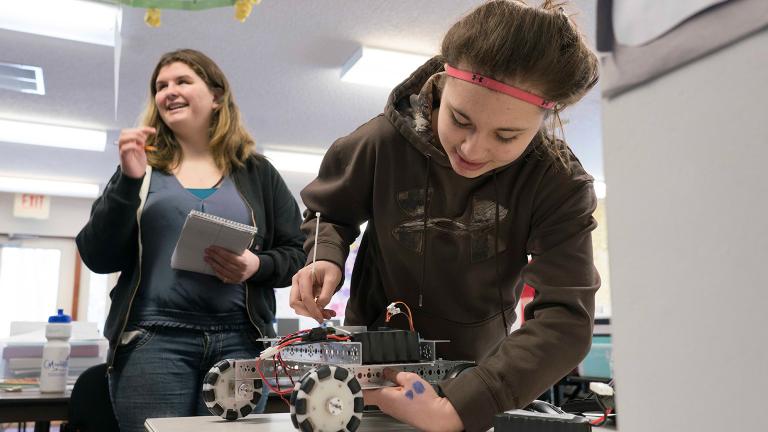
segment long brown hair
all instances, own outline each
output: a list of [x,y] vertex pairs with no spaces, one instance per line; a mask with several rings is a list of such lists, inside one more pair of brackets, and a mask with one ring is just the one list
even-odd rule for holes
[[564,10],[565,2],[546,0],[538,7],[529,6],[520,0],[492,0],[478,7],[452,26],[443,39],[441,51],[447,62],[455,67],[464,62],[474,71],[538,93],[547,100],[556,101],[556,107],[547,118],[551,123],[540,131],[542,142],[549,154],[567,169],[569,160],[569,152],[565,141],[557,137],[556,130],[562,135],[562,124],[559,113],[568,106],[577,102],[597,83],[599,76],[597,57],[588,46],[583,36]]
[[160,117],[155,101],[157,76],[162,68],[173,63],[180,62],[190,67],[203,81],[217,98],[218,106],[213,112],[209,132],[209,146],[217,167],[227,175],[237,168],[242,167],[249,156],[261,157],[254,151],[255,141],[242,124],[240,112],[234,100],[228,80],[217,64],[203,53],[190,49],[181,49],[164,54],[157,63],[150,80],[150,95],[143,114],[142,125],[156,128],[157,134],[148,137],[147,144],[157,147],[157,151],[148,153],[148,162],[153,168],[168,172],[180,163],[182,155],[181,148],[173,133]]

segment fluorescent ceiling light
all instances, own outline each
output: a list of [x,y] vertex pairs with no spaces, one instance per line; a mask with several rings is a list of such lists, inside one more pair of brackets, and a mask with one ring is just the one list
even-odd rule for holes
[[273,148],[268,147],[264,149],[263,154],[275,167],[279,171],[297,172],[302,173],[317,174],[324,155],[324,152],[307,149],[301,150],[290,148]]
[[98,151],[104,151],[107,135],[106,131],[102,131],[24,122],[0,119],[0,141],[4,142],[46,146],[81,150]]
[[52,180],[48,180],[14,177],[4,177],[0,176],[0,191],[12,193],[23,193],[86,198],[97,198],[99,191],[99,185],[97,184]]
[[116,25],[120,18],[120,7],[113,5],[81,0],[29,0],[15,1],[5,0],[0,2],[0,28],[10,30],[107,46],[115,46]]
[[415,70],[432,57],[423,55],[365,47],[361,47],[347,62],[341,69],[341,80],[346,82],[392,88],[404,80]]
[[45,92],[42,67],[5,63],[0,63],[0,88],[10,90],[33,94],[44,95]]

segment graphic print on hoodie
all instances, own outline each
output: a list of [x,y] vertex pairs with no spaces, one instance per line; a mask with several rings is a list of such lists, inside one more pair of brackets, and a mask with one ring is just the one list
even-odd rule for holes
[[[467,208],[465,213],[456,218],[442,217],[431,215],[424,223],[425,213],[425,198],[423,189],[416,189],[397,193],[397,201],[406,218],[399,223],[392,232],[393,236],[401,242],[403,246],[421,255],[424,250],[424,226],[428,230],[436,230],[451,234],[457,237],[458,241],[469,241],[471,262],[481,261],[495,256],[496,236],[495,218],[496,202],[492,201],[473,198],[471,206]],[[508,211],[504,206],[499,205],[500,217],[500,223],[506,219]],[[498,238],[498,253],[505,251],[505,244],[503,238]],[[430,188],[430,195],[434,191]]]

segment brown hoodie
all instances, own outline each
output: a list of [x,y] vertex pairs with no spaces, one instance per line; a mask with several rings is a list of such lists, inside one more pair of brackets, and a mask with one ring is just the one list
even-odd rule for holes
[[[429,78],[442,70],[443,60],[438,57],[427,62],[392,92],[384,112],[331,146],[323,160],[318,177],[300,193],[308,209],[303,229],[309,235],[305,247],[310,258],[314,244],[314,213],[322,212],[316,259],[332,261],[343,268],[351,243],[358,237],[360,224],[369,221],[353,270],[350,298],[346,310],[346,325],[382,326],[387,304],[402,300],[412,308],[414,325],[423,339],[451,340],[438,346],[438,355],[447,359],[478,361],[478,366],[439,386],[458,412],[467,431],[488,430],[496,413],[524,406],[573,369],[590,349],[595,294],[600,280],[593,264],[591,234],[596,225],[592,215],[596,202],[592,180],[573,156],[569,173],[547,155],[537,138],[517,161],[472,180],[456,174],[439,144],[435,144],[420,115],[429,116],[429,106],[418,109],[419,103],[431,103]],[[525,283],[536,290],[535,298],[525,309],[525,325],[506,337],[501,310],[511,325],[515,318],[515,306]]]

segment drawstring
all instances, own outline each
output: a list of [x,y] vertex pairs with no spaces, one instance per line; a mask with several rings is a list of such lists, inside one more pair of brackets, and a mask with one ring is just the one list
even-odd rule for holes
[[496,170],[493,171],[495,202],[495,217],[494,250],[495,261],[496,285],[499,297],[500,306],[504,329],[504,335],[508,336],[509,328],[505,314],[504,307],[503,297],[500,280],[499,261],[499,249],[498,245],[499,241],[499,234],[500,214],[498,185],[496,173]]
[[423,293],[425,281],[427,249],[427,224],[429,216],[430,195],[429,194],[430,175],[431,167],[431,156],[426,154],[426,161],[427,165],[425,183],[424,213],[423,224],[422,243],[423,241],[422,254],[422,262],[421,281],[419,289],[419,294],[418,305],[421,309],[423,302]]

